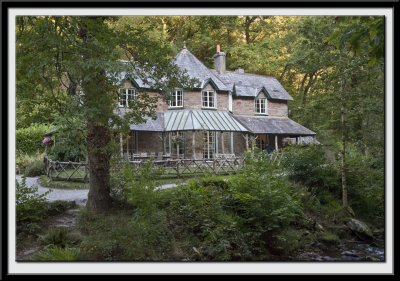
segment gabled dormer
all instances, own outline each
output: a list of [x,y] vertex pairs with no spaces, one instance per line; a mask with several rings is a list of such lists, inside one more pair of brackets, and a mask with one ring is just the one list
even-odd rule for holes
[[268,115],[268,98],[270,98],[270,97],[265,87],[260,88],[262,89],[256,89],[255,97],[254,102],[254,110],[256,115]]
[[133,80],[129,79],[125,79],[121,84],[119,88],[118,89],[118,103],[117,103],[119,108],[125,108],[129,107],[129,102],[134,100],[137,98],[138,94],[139,85]]
[[201,86],[201,108],[204,109],[217,109],[217,91],[219,90],[217,84],[213,81],[214,80],[210,78],[203,81]]

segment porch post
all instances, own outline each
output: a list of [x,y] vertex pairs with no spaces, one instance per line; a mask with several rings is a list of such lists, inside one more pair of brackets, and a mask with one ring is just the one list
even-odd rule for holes
[[231,154],[234,154],[233,137],[233,132],[231,132],[230,135],[230,144],[231,148],[230,146],[231,152]]
[[275,148],[277,152],[278,150],[278,135],[275,135]]
[[126,145],[126,150],[128,157],[128,161],[129,159],[129,133],[126,137],[127,144]]
[[215,153],[216,154],[220,153],[219,152],[218,137],[218,132],[216,131],[211,133],[215,134],[214,135],[215,149],[216,150]]
[[135,133],[135,143],[136,153],[139,153],[138,148],[138,131],[135,131],[134,135]]
[[247,132],[245,135],[246,146],[246,150],[250,149],[249,148],[249,137]]
[[121,158],[123,158],[123,140],[122,133],[120,133],[120,150]]
[[225,154],[224,141],[224,134],[225,133],[221,132],[221,146],[222,154]]
[[192,158],[195,159],[196,159],[195,144],[195,140],[196,134],[195,136],[195,131],[193,131],[192,134],[192,151],[193,153]]

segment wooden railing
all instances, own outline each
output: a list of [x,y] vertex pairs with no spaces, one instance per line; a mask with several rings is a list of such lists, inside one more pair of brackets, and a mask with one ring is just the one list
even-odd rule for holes
[[47,176],[53,180],[73,181],[82,182],[88,182],[88,168],[86,163],[77,162],[73,162],[67,161],[69,162],[54,161],[45,156],[44,160],[45,172]]
[[[152,168],[159,171],[160,174],[173,176],[174,175],[178,176],[197,174],[225,174],[234,173],[243,167],[244,163],[244,158],[235,157],[237,158],[204,159],[179,159],[157,160],[152,161]],[[134,167],[139,168],[146,164],[148,160],[141,160],[137,161],[129,161]]]
[[[135,171],[139,172],[140,168],[151,161],[151,168],[163,175],[176,176],[178,177],[186,175],[203,174],[226,174],[235,173],[245,166],[245,157],[220,157],[213,159],[178,159],[156,160],[154,158],[132,161],[122,161],[121,163],[129,163],[135,167]],[[45,157],[44,159],[46,176],[54,180],[77,181],[84,182],[88,182],[88,167],[87,163],[73,162],[66,162],[54,161]],[[269,157],[271,161],[276,161],[280,164],[283,154],[281,153],[271,153]]]

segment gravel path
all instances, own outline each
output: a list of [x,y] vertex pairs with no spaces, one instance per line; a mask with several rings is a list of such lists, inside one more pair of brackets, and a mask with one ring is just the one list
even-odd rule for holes
[[[59,200],[68,201],[75,201],[75,203],[81,205],[85,205],[88,197],[88,189],[54,189],[45,197],[50,201],[55,201]],[[38,177],[26,177],[26,184],[29,186],[38,186],[38,194],[42,194],[46,192],[51,189],[41,186],[38,181]],[[172,188],[180,185],[173,183],[169,184],[165,184],[157,187],[156,189],[163,189]],[[22,181],[22,176],[18,175],[16,177],[19,183]]]
[[[59,200],[68,201],[75,201],[76,204],[82,205],[86,204],[88,196],[88,189],[67,189],[54,189],[45,197],[50,201],[55,201]],[[27,186],[38,186],[38,194],[43,194],[50,189],[42,186],[38,182],[38,177],[26,177],[26,182]],[[19,174],[16,178],[17,178],[18,182],[22,182],[22,178]]]

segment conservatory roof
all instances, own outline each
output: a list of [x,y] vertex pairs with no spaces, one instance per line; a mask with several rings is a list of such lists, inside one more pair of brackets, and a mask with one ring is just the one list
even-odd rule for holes
[[249,132],[246,128],[236,120],[233,117],[230,113],[226,112],[217,111],[209,110],[180,110],[178,111],[169,111],[164,114],[164,127],[165,131],[196,131],[200,130],[213,131],[244,132]]

